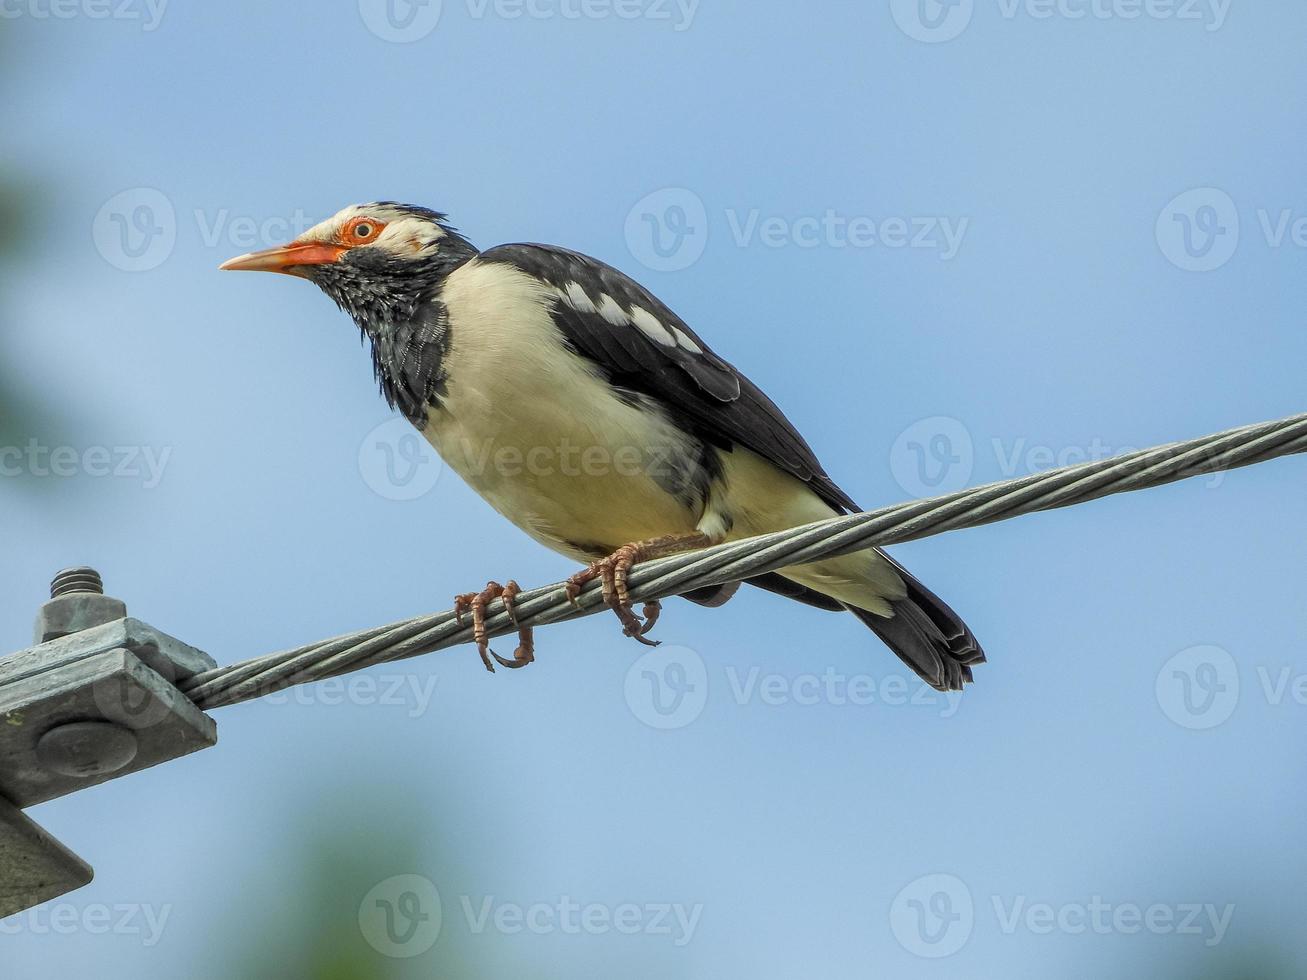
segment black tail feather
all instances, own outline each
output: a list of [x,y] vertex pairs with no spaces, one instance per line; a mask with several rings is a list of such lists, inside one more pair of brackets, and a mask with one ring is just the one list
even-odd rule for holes
[[985,661],[985,655],[973,633],[951,608],[913,576],[895,563],[907,589],[906,597],[892,603],[893,616],[885,617],[850,606],[845,606],[884,641],[888,647],[932,687],[942,691],[957,691],[973,680],[972,667]]
[[[941,691],[960,690],[973,680],[972,667],[985,661],[985,656],[974,634],[949,606],[897,563],[882,552],[886,560],[892,563],[906,586],[906,596],[891,603],[893,616],[883,616],[846,604],[775,573],[770,573],[745,580],[748,584],[815,607],[830,610],[846,609],[878,635],[883,642],[927,683]],[[723,586],[711,586],[685,593],[682,597],[705,606],[719,606],[733,596],[741,583],[736,582]]]

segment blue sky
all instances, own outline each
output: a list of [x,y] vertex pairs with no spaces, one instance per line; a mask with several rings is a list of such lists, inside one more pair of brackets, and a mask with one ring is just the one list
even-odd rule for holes
[[[1303,9],[1287,4],[1032,0],[802,5],[736,0],[513,0],[286,5],[5,2],[4,163],[32,196],[35,216],[6,272],[4,357],[56,410],[5,456],[0,647],[21,649],[50,574],[69,563],[94,563],[134,614],[227,662],[434,609],[491,577],[544,585],[572,569],[505,523],[391,422],[352,324],[307,283],[216,273],[225,257],[280,241],[350,202],[387,198],[443,209],[477,245],[540,240],[583,250],[634,274],[774,397],[852,496],[868,507],[1303,411]],[[39,807],[31,814],[97,868],[94,884],[59,901],[67,928],[32,913],[0,924],[5,975],[227,975],[255,933],[282,959],[296,955],[278,925],[300,910],[318,837],[342,838],[361,866],[362,887],[324,892],[312,912],[347,923],[340,940],[377,971],[431,977],[454,956],[500,976],[754,977],[1192,975],[1267,948],[1301,969],[1304,635],[1301,460],[1282,460],[1228,475],[932,539],[894,553],[965,616],[991,656],[960,703],[925,692],[857,622],[743,593],[718,611],[669,603],[649,659],[604,616],[541,631],[534,667],[488,677],[470,648],[380,668],[365,680],[216,711],[218,748]],[[440,929],[396,950],[357,911],[412,894],[429,906],[440,896]],[[133,910],[136,927],[95,929],[99,907]],[[373,853],[406,834],[418,843],[403,858]],[[591,910],[591,928],[567,928],[569,902]]]

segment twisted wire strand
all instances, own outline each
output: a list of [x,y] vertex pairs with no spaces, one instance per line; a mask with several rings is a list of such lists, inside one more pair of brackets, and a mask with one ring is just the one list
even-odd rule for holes
[[[1307,413],[1000,482],[823,521],[640,564],[631,571],[629,583],[633,601],[665,598],[702,587],[737,581],[782,568],[874,546],[898,543],[1086,502],[1118,493],[1155,487],[1191,477],[1212,474],[1307,451]],[[203,672],[182,683],[182,692],[203,709],[235,704],[289,687],[471,642],[471,621],[459,624],[452,609],[309,644]],[[606,610],[598,581],[585,587],[575,605],[566,598],[563,582],[520,593],[516,603],[519,623],[528,627],[560,622]],[[487,616],[486,629],[492,638],[517,631],[505,611]]]

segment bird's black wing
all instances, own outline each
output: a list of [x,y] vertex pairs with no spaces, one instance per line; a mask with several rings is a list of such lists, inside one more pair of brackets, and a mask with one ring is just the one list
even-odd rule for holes
[[810,447],[776,405],[738,370],[710,350],[682,319],[632,278],[598,260],[561,248],[531,244],[509,244],[480,253],[479,261],[509,263],[554,288],[560,294],[552,315],[564,337],[577,352],[597,364],[612,385],[651,397],[703,442],[729,450],[739,443],[810,485],[821,498],[839,511],[860,509],[827,475]]
[[[550,286],[559,296],[552,310],[555,322],[572,349],[598,365],[612,385],[651,398],[680,424],[706,443],[729,450],[738,443],[806,482],[825,501],[839,511],[860,509],[826,474],[809,446],[769,398],[732,366],[712,352],[684,322],[643,287],[619,271],[585,255],[549,246],[517,244],[500,246],[480,255],[480,261],[509,263]],[[887,617],[848,606],[774,573],[747,580],[754,585],[824,609],[847,608],[881,637],[898,656],[929,683],[941,690],[956,690],[971,679],[971,667],[985,659],[977,641],[956,613],[888,556],[904,581],[906,596],[892,602],[893,615]],[[691,600],[712,606],[728,600],[735,587],[728,585],[688,593]]]

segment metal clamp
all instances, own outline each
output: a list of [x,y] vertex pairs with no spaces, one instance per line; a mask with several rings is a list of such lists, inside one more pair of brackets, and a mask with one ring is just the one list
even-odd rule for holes
[[216,665],[206,654],[127,616],[124,602],[104,595],[100,575],[90,568],[61,571],[52,584],[51,597],[37,617],[36,645],[0,660],[0,918],[28,908],[89,883],[93,870],[20,812],[24,808],[185,755],[217,743],[216,724],[177,689],[177,684]]

